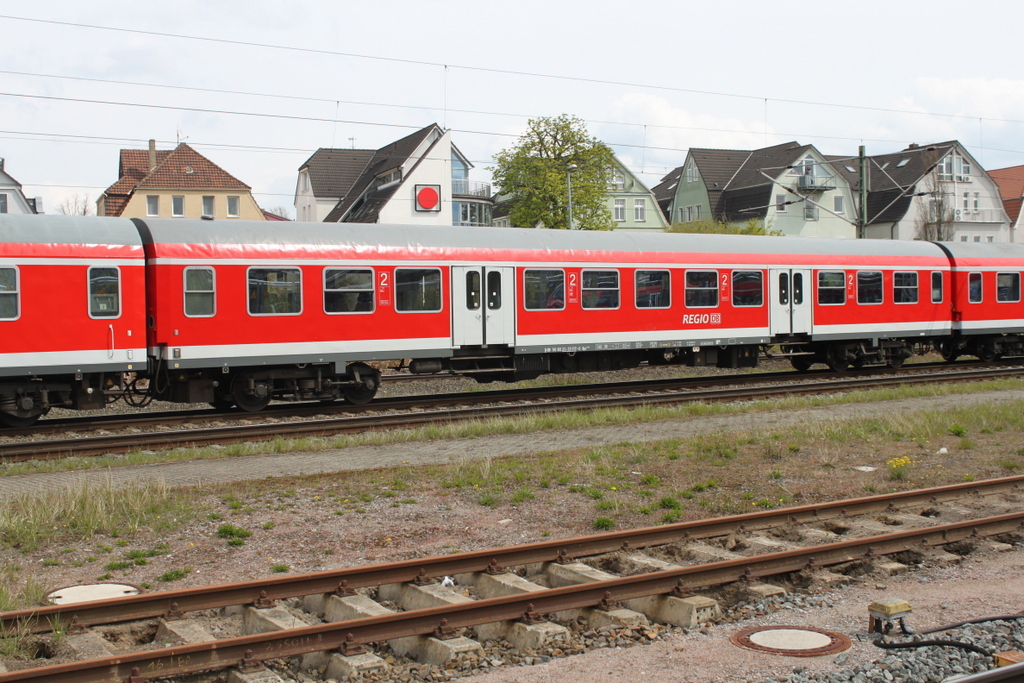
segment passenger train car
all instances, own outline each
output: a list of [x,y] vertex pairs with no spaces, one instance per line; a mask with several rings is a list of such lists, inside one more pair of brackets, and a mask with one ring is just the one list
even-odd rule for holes
[[838,371],[867,364],[899,365],[913,353],[938,348],[948,360],[968,353],[987,360],[1023,352],[1024,307],[1019,298],[1024,246],[1011,245],[410,226],[10,215],[0,217],[0,422],[25,427],[54,406],[88,409],[122,396],[134,403],[148,398],[260,410],[272,399],[370,401],[381,380],[371,361],[405,359],[412,373],[451,371],[485,381],[513,381],[549,373],[621,369],[647,363],[754,367],[764,349],[777,345],[798,370],[822,362]]

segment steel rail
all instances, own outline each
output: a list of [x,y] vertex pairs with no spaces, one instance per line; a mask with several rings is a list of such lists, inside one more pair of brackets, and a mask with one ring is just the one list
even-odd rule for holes
[[322,593],[332,593],[344,582],[350,589],[406,582],[421,576],[432,578],[448,575],[485,571],[490,567],[502,567],[552,561],[567,557],[585,557],[618,551],[626,547],[636,549],[682,541],[724,536],[737,531],[763,530],[789,524],[811,523],[887,510],[893,513],[899,509],[960,499],[966,495],[977,496],[1024,490],[1024,475],[977,482],[967,482],[932,488],[708,519],[516,546],[410,560],[382,565],[367,565],[289,577],[277,577],[245,582],[159,592],[65,605],[51,605],[0,613],[0,633],[44,632],[54,623],[87,626],[150,618],[171,614]]
[[188,674],[285,657],[412,636],[428,635],[450,630],[579,608],[597,608],[619,601],[655,595],[685,595],[689,589],[717,585],[857,561],[870,561],[876,557],[916,549],[937,547],[975,537],[1007,533],[1024,529],[1024,511],[1010,514],[758,556],[675,569],[543,591],[446,606],[260,634],[0,674],[0,683],[27,681],[42,683],[119,683]]
[[337,417],[315,420],[252,425],[235,425],[164,432],[107,435],[37,442],[12,442],[0,444],[0,458],[14,461],[45,457],[50,458],[131,451],[141,448],[165,448],[275,439],[281,437],[323,436],[340,433],[369,431],[399,426],[404,427],[546,412],[698,402],[751,400],[791,395],[846,391],[886,386],[961,381],[972,381],[1024,374],[1024,366],[958,372],[879,377],[845,377],[824,382],[811,382],[751,387],[738,387],[700,391],[670,391],[639,396],[596,396],[539,403],[525,403],[510,405],[493,405],[494,397],[486,398],[489,405],[385,415]]
[[[638,380],[479,391],[454,392],[442,395],[380,398],[365,406],[340,403],[329,404],[310,402],[271,404],[259,414],[277,417],[307,416],[340,413],[361,413],[385,410],[404,410],[421,407],[425,404],[442,405],[528,400],[539,398],[647,391],[681,390],[685,388],[751,384],[789,380],[798,377],[804,380],[827,380],[840,377],[831,371],[801,372],[789,371]],[[112,414],[83,417],[47,418],[28,428],[5,428],[0,436],[34,436],[66,430],[84,430],[107,429],[160,424],[176,424],[188,421],[196,422],[252,419],[255,415],[240,410],[222,411],[207,409],[124,414]],[[948,372],[957,372],[972,368],[992,368],[993,364],[978,363],[952,365],[945,363],[918,363],[895,370],[888,368],[870,368],[859,370],[857,377],[899,374],[907,375],[944,369]],[[447,379],[461,377],[457,375],[383,375],[382,378],[428,381],[440,377]],[[1013,364],[1005,363],[997,367],[1006,367]]]

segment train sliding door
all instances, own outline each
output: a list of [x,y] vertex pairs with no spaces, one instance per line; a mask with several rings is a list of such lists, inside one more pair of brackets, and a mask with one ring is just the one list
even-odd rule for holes
[[479,346],[515,346],[515,300],[514,267],[508,266],[491,267],[479,266],[452,266],[452,314],[453,348]]
[[812,330],[812,292],[811,288],[812,274],[811,269],[769,269],[769,285],[771,306],[770,311],[770,326],[772,335],[803,334],[810,334]]

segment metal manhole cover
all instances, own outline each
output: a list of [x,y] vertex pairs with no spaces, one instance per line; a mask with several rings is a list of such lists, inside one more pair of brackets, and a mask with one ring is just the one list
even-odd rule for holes
[[845,651],[852,646],[850,638],[840,633],[810,627],[786,625],[749,628],[733,634],[730,639],[733,644],[743,648],[755,651],[788,656],[806,657],[830,655]]

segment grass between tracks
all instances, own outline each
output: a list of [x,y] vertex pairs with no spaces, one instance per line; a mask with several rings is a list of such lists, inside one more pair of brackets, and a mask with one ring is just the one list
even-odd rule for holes
[[[256,574],[316,569],[316,555],[345,548],[346,557],[370,559],[394,545],[392,533],[410,519],[461,514],[472,520],[515,516],[523,542],[583,533],[591,529],[631,528],[745,511],[1024,473],[1024,400],[850,419],[835,411],[834,417],[793,427],[775,427],[756,412],[1020,388],[1020,380],[1003,380],[966,385],[909,387],[758,403],[701,405],[537,416],[316,441],[302,440],[153,455],[160,460],[335,448],[369,443],[396,444],[419,439],[442,439],[645,422],[679,417],[736,415],[738,431],[637,443],[622,443],[515,457],[472,459],[446,464],[282,478],[173,490],[163,485],[75,487],[5,500],[0,518],[0,610],[37,601],[44,582],[50,588],[84,580],[113,579],[142,584],[195,580],[190,570],[227,553],[247,554]],[[470,550],[470,540],[453,524],[451,532],[434,528],[413,543],[420,555]],[[387,520],[381,533],[353,535],[346,527],[350,518]],[[314,541],[295,541],[315,526]],[[129,464],[129,457],[107,462]]]

